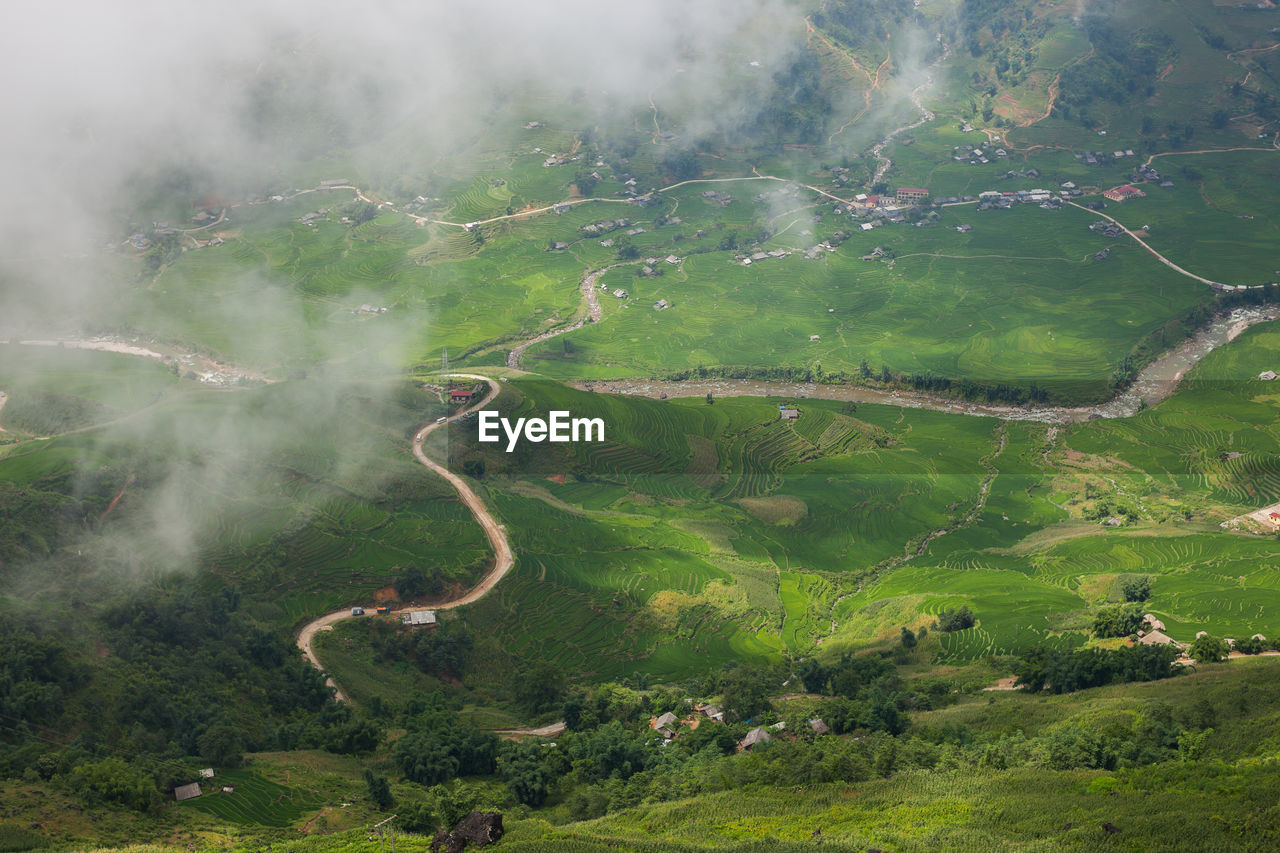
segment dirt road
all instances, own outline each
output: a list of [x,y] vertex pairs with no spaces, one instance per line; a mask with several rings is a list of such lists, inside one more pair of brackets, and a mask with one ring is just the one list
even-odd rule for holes
[[566,725],[562,720],[550,725],[534,728],[523,728],[499,730],[493,730],[493,733],[498,735],[504,739],[512,739],[525,736],[546,737],[553,737],[562,734],[566,729]]
[[1079,209],[1087,211],[1100,217],[1120,227],[1143,248],[1166,266],[1187,277],[1211,286],[1219,283],[1190,272],[1170,260],[1148,244],[1140,234],[1129,229],[1117,220],[1110,216],[1100,211],[1093,210],[1083,205],[1069,201],[1068,204]]
[[583,278],[580,285],[586,315],[571,325],[552,330],[527,340],[513,348],[507,355],[506,366],[510,368],[519,368],[523,354],[532,345],[582,328],[588,321],[594,323],[599,322],[602,317],[602,310],[598,301],[597,281],[599,276],[617,267],[633,264],[643,263],[643,261],[632,261],[610,265],[594,271],[589,271]]
[[[420,463],[449,482],[485,532],[495,556],[494,564],[477,585],[461,596],[432,606],[434,610],[451,609],[475,602],[488,593],[514,565],[514,556],[503,528],[486,508],[480,498],[466,481],[429,457],[424,450],[425,439],[436,429],[463,418],[469,413],[485,406],[498,394],[500,387],[492,378],[470,374],[451,374],[455,378],[465,378],[485,382],[489,390],[481,401],[449,417],[445,423],[431,423],[421,428],[414,436],[412,446],[414,455]],[[354,617],[349,607],[317,618],[303,627],[298,635],[297,644],[309,662],[318,670],[324,671],[313,650],[313,640],[318,632],[331,629],[337,622]],[[349,700],[330,676],[326,683],[335,689],[335,696],[340,702]]]
[[[514,557],[502,525],[498,523],[466,481],[429,457],[424,451],[424,441],[429,434],[445,424],[433,423],[421,428],[413,440],[413,452],[419,462],[448,481],[452,485],[484,531],[495,554],[494,566],[476,586],[459,598],[432,607],[437,610],[454,608],[475,602],[489,592],[514,565]],[[468,374],[451,374],[455,377],[472,379],[485,382],[489,387],[489,393],[478,403],[450,417],[448,421],[455,421],[489,403],[500,392],[499,384],[493,379],[485,376]]]

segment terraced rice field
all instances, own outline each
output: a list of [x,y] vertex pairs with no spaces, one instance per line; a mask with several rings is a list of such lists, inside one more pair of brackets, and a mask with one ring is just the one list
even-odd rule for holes
[[[862,359],[903,372],[932,372],[984,382],[1036,383],[1065,395],[1100,394],[1106,378],[1139,338],[1208,296],[1203,286],[1177,276],[1134,245],[1116,244],[1108,263],[1093,262],[1092,253],[1103,247],[1088,230],[1089,214],[1074,209],[1052,212],[1034,208],[976,213],[969,207],[945,211],[940,227],[889,229],[851,236],[838,253],[809,261],[796,254],[743,267],[721,252],[692,256],[660,279],[638,279],[628,270],[614,270],[602,280],[610,290],[621,286],[633,295],[626,301],[604,298],[605,322],[572,333],[573,356],[551,355],[559,341],[534,345],[530,365],[543,374],[560,377],[651,375],[703,365],[822,365],[827,371],[855,371]],[[890,247],[899,257],[891,264],[857,259],[877,246]],[[962,236],[949,227],[961,222],[973,224],[973,231]],[[662,297],[673,306],[657,313],[649,306]],[[782,235],[767,247],[792,248]]]
[[[307,792],[274,783],[248,770],[225,770],[218,773],[212,783],[206,781],[202,786],[206,792],[203,796],[180,803],[178,807],[206,812],[233,824],[275,827],[288,827],[324,802],[315,792]],[[225,786],[233,788],[233,793],[222,793],[220,789]]]

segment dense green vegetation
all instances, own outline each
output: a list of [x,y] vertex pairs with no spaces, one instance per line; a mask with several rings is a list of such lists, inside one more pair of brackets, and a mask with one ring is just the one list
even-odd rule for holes
[[[735,55],[712,72],[724,103],[705,102],[693,72],[629,105],[587,89],[547,93],[514,86],[442,152],[405,126],[369,125],[358,140],[335,137],[328,105],[295,103],[271,73],[251,96],[257,130],[298,139],[298,158],[236,196],[210,227],[183,231],[200,196],[232,192],[194,168],[142,179],[119,236],[129,235],[100,266],[113,299],[85,327],[57,334],[158,347],[166,361],[31,342],[0,347],[0,851],[152,840],[180,848],[373,850],[365,827],[394,813],[411,852],[476,808],[505,812],[508,850],[1043,849],[1274,849],[1280,841],[1274,773],[1278,688],[1270,653],[1280,637],[1280,546],[1266,522],[1231,521],[1280,499],[1280,396],[1260,375],[1280,368],[1277,324],[1256,325],[1200,362],[1174,396],[1131,417],[1056,425],[964,415],[957,398],[1018,405],[1101,401],[1222,309],[1276,302],[1276,287],[1223,293],[1162,263],[1131,237],[1091,231],[1104,188],[1136,181],[1147,195],[1104,210],[1191,274],[1234,286],[1276,279],[1277,11],[1171,0],[1067,6],[1034,0],[968,0],[955,4],[824,0],[778,23],[768,53]],[[517,564],[486,597],[419,630],[371,613],[319,634],[314,649],[350,701],[340,703],[292,643],[303,622],[357,605],[427,605],[459,596],[491,565],[490,546],[456,491],[413,459],[411,436],[446,413],[438,364],[499,373],[513,348],[530,343],[491,407],[515,418],[562,410],[605,421],[603,443],[481,445],[471,419],[434,432],[426,450],[472,484],[509,539]],[[713,390],[667,400],[609,394],[611,380],[810,382],[832,397],[841,383],[949,397],[947,410]],[[905,184],[958,200],[883,223],[845,209],[857,193],[889,195]],[[1076,204],[983,209],[968,195],[1068,186],[1082,190]],[[1192,658],[1135,642],[1152,615]],[[217,769],[201,798],[173,804],[174,787]],[[209,381],[220,361],[252,369],[253,380]],[[564,722],[549,739],[505,731]],[[669,712],[670,742],[650,725]],[[770,738],[737,750],[757,728]]]

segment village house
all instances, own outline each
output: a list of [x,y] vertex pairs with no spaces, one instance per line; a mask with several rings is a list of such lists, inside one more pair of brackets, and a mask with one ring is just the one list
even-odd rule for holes
[[417,627],[422,626],[433,627],[437,625],[437,618],[434,610],[414,610],[402,614],[401,617],[402,624],[412,627]]
[[1145,193],[1139,189],[1131,185],[1123,185],[1107,190],[1103,193],[1104,197],[1112,201],[1120,203],[1132,199],[1145,197]]
[[175,787],[174,792],[175,800],[179,801],[183,801],[195,798],[201,796],[202,792],[199,784],[195,782]]
[[1159,630],[1154,630],[1144,633],[1140,631],[1140,637],[1138,642],[1143,645],[1171,645],[1177,648],[1181,648],[1181,644]]
[[693,706],[694,711],[715,722],[724,723],[724,713],[721,709],[714,705],[703,703],[698,703]]
[[667,739],[673,739],[676,735],[680,726],[680,721],[674,713],[668,712],[650,721],[650,728],[657,732]]
[[771,736],[763,727],[758,727],[753,729],[738,743],[736,748],[738,752],[748,751],[754,747],[761,743],[765,743],[771,740]]
[[476,394],[476,386],[472,386],[468,388],[452,388],[449,395],[451,403],[470,403]]
[[798,409],[790,408],[779,408],[779,418],[782,420],[796,420],[800,417],[800,412]]
[[901,187],[896,190],[895,199],[899,204],[909,204],[922,202],[928,198],[929,193],[927,189],[921,188]]

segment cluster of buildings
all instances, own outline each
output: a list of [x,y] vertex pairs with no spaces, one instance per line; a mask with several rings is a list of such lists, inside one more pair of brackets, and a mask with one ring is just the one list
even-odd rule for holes
[[[173,793],[176,801],[183,801],[193,799],[201,796],[206,792],[202,787],[202,781],[214,780],[215,772],[213,768],[206,768],[199,771],[199,776],[201,781],[175,786]],[[218,786],[214,783],[208,793],[219,792],[225,794],[234,794],[234,786]]]
[[[649,725],[651,729],[663,737],[663,746],[682,735],[682,729],[694,730],[700,725],[710,723],[725,723],[725,715],[721,708],[707,703],[699,702],[693,704],[691,714],[682,720],[673,713],[668,712],[651,719]],[[767,727],[757,727],[750,730],[737,744],[736,748],[738,752],[748,751],[759,744],[768,742],[774,737],[769,731],[778,732],[785,731],[786,725],[783,721]],[[829,726],[821,719],[816,717],[808,720],[809,728],[817,735],[826,735],[830,733]]]
[[1136,156],[1132,149],[1125,149],[1112,152],[1091,151],[1081,152],[1074,155],[1076,160],[1083,161],[1086,165],[1097,166],[1117,161],[1125,157],[1129,157]]
[[1030,190],[1006,191],[989,190],[981,192],[978,197],[978,210],[1003,209],[1010,209],[1016,204],[1036,204],[1044,209],[1056,209],[1060,207],[1067,196],[1044,189],[1032,189]]
[[315,223],[320,220],[329,221],[329,217],[330,209],[326,208],[322,208],[309,212],[300,217],[297,221],[301,223],[315,227]]
[[[1186,644],[1175,640],[1165,633],[1165,624],[1151,613],[1143,615],[1143,628],[1137,632],[1138,643],[1142,645],[1166,645],[1171,646],[1180,651],[1186,649]],[[1232,638],[1224,638],[1227,645],[1233,651],[1236,647],[1236,640]],[[1184,654],[1178,658],[1178,663],[1193,663],[1191,658]],[[1260,633],[1255,633],[1250,639],[1256,641],[1265,641],[1266,637]],[[1207,632],[1199,631],[1195,636],[1196,640],[1206,636]],[[1280,523],[1280,514],[1272,513],[1276,517]]]
[[1007,156],[1007,151],[1003,148],[994,148],[990,145],[985,146],[976,146],[965,145],[952,147],[952,160],[975,166],[989,164],[993,158],[1002,158]]
[[581,226],[580,230],[584,235],[591,236],[608,233],[620,228],[627,228],[630,224],[630,219],[621,218],[614,220],[605,220]]
[[775,249],[767,252],[763,251],[758,251],[749,255],[743,254],[735,256],[741,265],[747,266],[771,259],[777,259],[789,256],[792,252],[781,249]]

